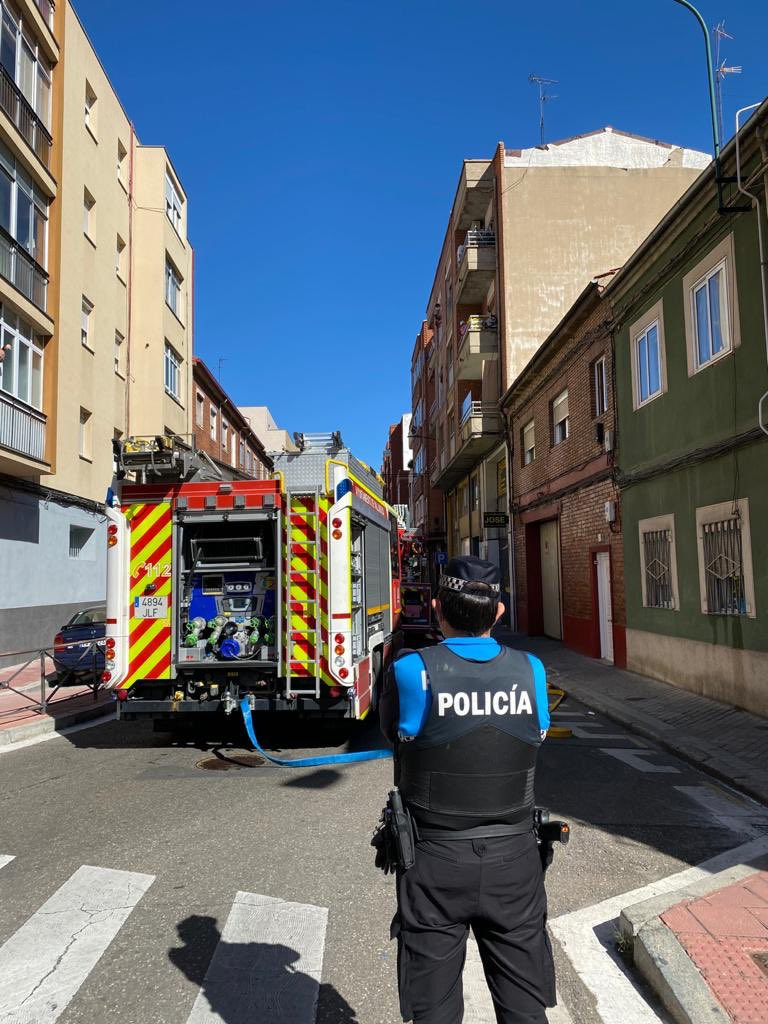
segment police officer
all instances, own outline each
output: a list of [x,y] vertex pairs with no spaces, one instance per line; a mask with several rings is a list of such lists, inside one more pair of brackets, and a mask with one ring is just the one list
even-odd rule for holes
[[398,940],[398,979],[402,1017],[417,1024],[460,1024],[463,1018],[462,976],[469,927],[476,938],[499,1024],[546,1024],[545,1007],[555,1005],[554,965],[546,929],[546,902],[541,865],[532,824],[536,757],[549,725],[545,672],[539,659],[500,645],[489,632],[502,613],[499,569],[489,562],[470,556],[453,558],[444,567],[434,608],[445,639],[440,645],[401,655],[388,671],[380,706],[381,726],[395,750],[395,782],[412,819],[416,842],[414,866],[397,873],[397,909],[391,932]]

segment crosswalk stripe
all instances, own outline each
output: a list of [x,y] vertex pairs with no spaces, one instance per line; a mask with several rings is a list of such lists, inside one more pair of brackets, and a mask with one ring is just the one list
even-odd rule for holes
[[326,908],[290,902],[268,896],[244,892],[238,892],[197,998],[186,1024],[254,1024],[267,1021],[271,1024],[315,1024],[328,913]]
[[7,864],[14,859],[15,859],[13,855],[4,855],[0,854],[0,868],[4,867]]
[[27,1022],[50,1024],[60,1016],[153,881],[153,875],[86,866],[81,866],[49,899],[0,949],[0,1024]]

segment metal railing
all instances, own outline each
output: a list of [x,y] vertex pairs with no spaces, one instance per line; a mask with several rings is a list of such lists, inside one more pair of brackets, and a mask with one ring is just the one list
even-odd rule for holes
[[496,404],[492,403],[472,400],[469,394],[462,404],[461,413],[461,425],[471,418],[487,416],[498,417],[499,412]]
[[495,246],[496,243],[495,232],[488,230],[475,230],[467,230],[464,242],[458,246],[456,261],[458,266],[461,263],[468,248],[488,247]]
[[[0,658],[27,658],[22,662],[14,665],[12,674],[6,678],[0,678],[0,696],[5,690],[28,702],[21,706],[21,710],[31,710],[43,715],[61,687],[69,686],[86,687],[92,691],[94,702],[98,699],[103,668],[103,652],[104,638],[87,641],[79,641],[58,645],[54,648],[45,648],[33,650],[4,652],[0,653]],[[37,665],[39,673],[39,696],[33,694],[33,687],[20,690],[21,680],[17,686],[11,685],[33,665]],[[75,660],[56,657],[69,649],[77,649],[79,653]],[[0,708],[0,717],[19,713],[20,706],[5,709]],[[57,700],[56,704],[82,695],[78,692]],[[47,658],[53,663],[53,674],[46,667]]]
[[0,445],[33,459],[44,462],[46,419],[45,415],[32,409],[13,397],[0,391]]
[[13,285],[40,310],[46,312],[47,298],[48,274],[6,230],[0,226],[0,275]]
[[664,608],[674,608],[671,572],[671,545],[672,535],[671,530],[664,529],[653,531],[645,531],[642,535],[647,607]]
[[13,122],[44,165],[49,168],[52,143],[52,137],[32,107],[23,95],[12,77],[4,67],[0,64],[0,106]]
[[746,603],[741,529],[741,520],[737,517],[730,517],[716,522],[705,523],[702,528],[707,610],[709,614],[743,615],[747,613]]

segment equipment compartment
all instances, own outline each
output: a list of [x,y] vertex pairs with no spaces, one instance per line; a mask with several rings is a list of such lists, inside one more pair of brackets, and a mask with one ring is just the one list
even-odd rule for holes
[[281,597],[277,559],[278,512],[237,514],[233,512],[223,522],[220,517],[213,521],[205,514],[185,513],[177,522],[178,577],[180,584],[176,638],[178,667],[224,665],[276,666],[279,659]]

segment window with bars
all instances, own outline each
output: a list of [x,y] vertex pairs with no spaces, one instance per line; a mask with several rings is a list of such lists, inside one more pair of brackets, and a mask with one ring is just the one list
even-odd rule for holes
[[672,529],[645,530],[642,534],[643,546],[643,564],[645,579],[645,606],[657,608],[674,608],[674,594],[672,582],[671,560],[672,550]]
[[747,613],[741,522],[740,517],[736,515],[723,519],[702,524],[703,565],[707,612],[711,614],[743,615]]

